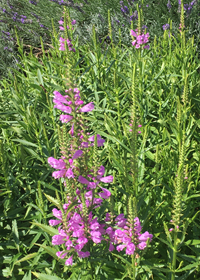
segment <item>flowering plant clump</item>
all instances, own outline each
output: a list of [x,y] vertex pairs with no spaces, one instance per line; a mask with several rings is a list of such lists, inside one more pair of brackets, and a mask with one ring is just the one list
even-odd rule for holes
[[[109,251],[117,250],[119,252],[126,248],[126,255],[133,255],[136,250],[143,250],[147,245],[148,238],[152,241],[152,235],[147,232],[141,234],[141,227],[139,219],[137,217],[133,220],[127,220],[122,213],[115,218],[110,213],[106,213],[104,220],[101,223],[95,215],[95,209],[99,207],[103,204],[103,200],[110,199],[111,193],[109,190],[100,186],[100,183],[112,183],[113,179],[111,175],[104,177],[106,167],[102,166],[98,167],[94,166],[91,170],[87,165],[88,159],[84,162],[84,158],[87,158],[90,153],[89,149],[102,146],[105,141],[100,135],[87,137],[89,133],[85,133],[81,120],[81,114],[94,110],[94,105],[92,102],[84,105],[80,97],[80,91],[76,88],[64,91],[69,94],[64,96],[59,92],[54,90],[54,107],[65,113],[60,115],[60,119],[62,123],[72,123],[70,133],[72,140],[69,145],[68,152],[63,146],[61,149],[62,156],[59,160],[52,157],[48,158],[48,163],[57,170],[51,174],[55,179],[62,178],[67,192],[67,203],[64,203],[61,210],[54,208],[52,212],[57,219],[53,219],[49,220],[49,225],[54,226],[59,225],[58,234],[52,237],[52,245],[64,245],[64,250],[55,253],[59,258],[66,259],[65,265],[73,265],[73,257],[85,258],[90,256],[90,247],[93,243],[98,244],[104,241],[109,245]],[[83,162],[86,164],[81,166]]]
[[[52,168],[57,169],[51,175],[56,179],[60,179],[65,186],[66,192],[65,203],[59,201],[59,207],[52,210],[53,215],[56,219],[49,220],[50,227],[59,225],[57,234],[52,237],[52,245],[62,245],[63,249],[55,254],[60,258],[65,259],[65,265],[71,265],[79,258],[86,258],[91,256],[91,246],[104,242],[108,247],[109,251],[117,250],[119,252],[126,248],[126,255],[134,255],[136,250],[143,250],[147,245],[147,239],[151,240],[153,236],[147,232],[141,234],[141,227],[139,219],[129,214],[127,220],[123,214],[116,216],[113,209],[109,209],[106,213],[104,201],[111,198],[111,191],[101,186],[102,183],[113,183],[113,175],[105,176],[105,166],[98,164],[97,148],[103,146],[105,141],[99,134],[95,135],[90,135],[84,119],[84,113],[90,112],[95,109],[93,102],[85,104],[81,97],[80,92],[72,83],[68,77],[69,83],[68,82],[69,89],[65,90],[66,96],[57,91],[53,92],[54,96],[53,100],[54,104],[54,108],[63,112],[60,116],[59,120],[63,123],[63,127],[59,132],[60,149],[62,155],[60,159],[49,157],[48,162]],[[102,221],[98,218],[97,209],[103,205]],[[71,70],[68,70],[68,76],[71,77]],[[70,132],[65,131],[68,126]],[[69,51],[71,46],[68,43]],[[71,64],[68,59],[67,63]]]
[[142,45],[143,47],[143,49],[149,49],[149,45],[145,45],[149,42],[148,37],[149,39],[149,33],[143,34],[145,33],[139,34],[137,29],[136,28],[136,32],[132,30],[131,29],[130,33],[134,38],[135,36],[135,40],[132,43],[133,47],[134,45],[136,49],[139,49]]

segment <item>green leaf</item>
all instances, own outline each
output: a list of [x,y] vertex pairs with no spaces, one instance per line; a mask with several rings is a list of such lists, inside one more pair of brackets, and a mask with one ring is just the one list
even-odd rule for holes
[[41,72],[38,68],[37,72],[38,80],[41,85],[44,86],[43,78],[42,77]]
[[16,246],[18,251],[19,251],[19,235],[18,230],[17,223],[16,219],[12,221],[12,231],[15,243]]
[[39,147],[35,144],[30,142],[29,142],[25,140],[19,139],[12,139],[12,141],[18,142],[28,146],[38,147],[37,148]]
[[57,235],[59,234],[58,230],[54,228],[47,225],[40,224],[40,223],[33,222],[31,223],[37,226],[42,229],[50,235],[52,236]]
[[184,244],[188,246],[191,245],[199,245],[200,244],[200,240],[189,240],[184,243]]
[[34,244],[42,248],[50,255],[55,259],[60,262],[64,265],[65,261],[64,259],[58,258],[56,254],[57,250],[53,247],[48,246],[41,244],[36,243]]
[[200,261],[193,263],[188,265],[181,269],[177,270],[176,271],[176,272],[180,272],[188,270],[190,270],[190,269],[195,267],[196,269],[199,265],[200,267]]
[[59,201],[51,196],[44,193],[44,194],[49,201],[53,203],[53,204],[59,208],[60,208],[60,206]]
[[38,254],[36,253],[31,253],[33,254],[29,254],[19,260],[15,262],[15,264],[25,261],[29,260],[29,259],[33,258]]
[[57,276],[53,276],[51,275],[40,273],[32,272],[32,274],[36,277],[41,280],[62,280],[65,278],[61,278]]

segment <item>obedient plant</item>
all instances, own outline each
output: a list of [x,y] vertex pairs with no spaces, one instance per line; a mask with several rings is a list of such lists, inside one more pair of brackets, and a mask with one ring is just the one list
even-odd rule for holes
[[[67,57],[67,88],[65,91],[68,95],[62,95],[59,91],[54,91],[54,107],[64,113],[60,115],[60,120],[63,124],[62,129],[59,129],[59,138],[62,157],[59,160],[52,157],[48,158],[48,163],[57,170],[51,174],[56,179],[61,179],[66,191],[65,202],[60,204],[59,209],[54,208],[52,212],[57,219],[51,219],[48,223],[52,226],[59,225],[58,230],[58,234],[52,237],[52,245],[62,245],[63,249],[55,254],[60,258],[65,260],[65,265],[71,265],[80,258],[88,258],[96,247],[96,244],[104,243],[110,252],[116,250],[119,252],[125,249],[126,254],[132,256],[132,258],[147,246],[148,240],[151,241],[153,236],[149,232],[141,233],[142,227],[134,209],[134,199],[132,194],[129,199],[128,212],[127,219],[124,214],[115,215],[113,209],[104,210],[103,219],[99,219],[97,209],[103,205],[105,200],[110,199],[111,195],[111,191],[103,187],[102,183],[113,183],[113,176],[104,176],[106,168],[98,163],[97,148],[103,146],[105,141],[99,134],[91,136],[85,123],[84,118],[85,113],[91,112],[94,108],[93,102],[84,105],[80,92],[77,87],[73,86],[73,82],[70,58],[71,57],[70,48],[65,49]],[[67,30],[67,24],[64,25],[65,31]],[[67,127],[69,131],[67,134]]]

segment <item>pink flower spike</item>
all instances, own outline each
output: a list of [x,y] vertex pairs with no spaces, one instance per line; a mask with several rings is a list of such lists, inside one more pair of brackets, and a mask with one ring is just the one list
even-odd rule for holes
[[61,20],[57,22],[60,24],[61,25],[65,22]]
[[171,228],[170,227],[169,232],[171,232],[175,229]]
[[112,183],[113,181],[113,176],[111,175],[109,176],[105,176],[107,177],[100,178],[100,181],[106,183]]
[[64,30],[64,27],[63,26],[59,26],[60,31],[61,30]]
[[82,112],[89,112],[93,110],[94,109],[94,105],[93,102],[91,102],[82,107],[79,111]]
[[138,127],[142,127],[142,125],[138,125]]
[[74,154],[72,158],[73,160],[78,158],[78,157],[82,156],[83,152],[82,150],[77,150]]
[[76,23],[76,20],[74,20],[70,23],[73,25],[77,24]]
[[138,134],[141,134],[141,131],[138,131]]

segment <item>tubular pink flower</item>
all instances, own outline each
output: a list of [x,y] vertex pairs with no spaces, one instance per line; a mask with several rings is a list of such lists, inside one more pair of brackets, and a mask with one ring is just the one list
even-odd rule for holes
[[108,190],[104,188],[100,188],[104,191],[101,193],[99,193],[99,196],[104,199],[108,199],[111,195],[111,192]]
[[113,176],[109,175],[111,176],[107,176],[99,179],[101,180],[99,181],[106,183],[112,183],[113,181]]
[[62,212],[61,211],[56,209],[55,207],[52,211],[53,214],[57,219],[62,220]]
[[82,107],[79,111],[82,112],[89,112],[93,110],[94,109],[94,105],[93,102],[91,102]]
[[66,106],[61,103],[59,105],[59,103],[55,105],[54,104],[54,108],[56,108],[68,114],[71,114],[72,112],[72,108],[68,106]]
[[78,181],[82,184],[87,184],[90,182],[82,176],[81,175],[78,177]]
[[132,243],[131,243],[127,245],[126,250],[126,254],[129,255],[133,255],[135,250],[135,245]]
[[52,178],[53,177],[56,179],[61,178],[65,175],[66,171],[67,170],[62,169],[64,170],[56,171],[55,170],[52,174]]
[[88,251],[84,252],[80,251],[78,251],[78,256],[81,258],[85,258],[90,256],[90,252]]
[[60,121],[63,123],[67,123],[73,119],[73,116],[69,115],[60,115]]
[[78,157],[82,156],[83,152],[82,150],[77,150],[74,154],[72,158],[73,160],[78,158]]
[[67,170],[65,175],[68,179],[73,178],[74,178],[74,176],[73,172],[71,168],[67,168],[69,169]]
[[61,223],[63,221],[59,220],[55,220],[51,219],[49,221],[49,225],[51,226],[55,226]]
[[73,255],[71,256],[66,260],[65,265],[70,266],[72,266],[73,262]]
[[56,253],[57,257],[58,257],[62,259],[64,259],[64,257],[68,254],[63,251],[59,251]]
[[58,160],[52,157],[49,157],[48,160],[48,162],[51,166],[52,167],[56,169],[64,169],[66,165],[66,163],[61,159]]

